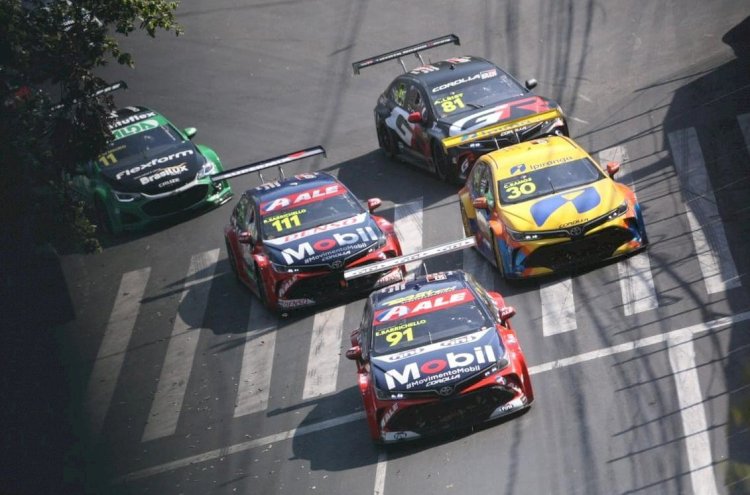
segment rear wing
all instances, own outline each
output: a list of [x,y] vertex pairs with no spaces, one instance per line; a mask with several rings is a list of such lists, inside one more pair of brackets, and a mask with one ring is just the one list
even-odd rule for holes
[[261,171],[271,167],[278,167],[280,176],[283,177],[283,171],[280,167],[287,163],[318,155],[325,155],[326,151],[321,145],[313,147],[261,161],[238,167],[209,176],[212,182],[215,182],[235,177],[242,175]]
[[[121,89],[127,89],[127,84],[122,80],[109,85],[108,85],[98,89],[92,93],[84,97],[87,99],[96,97]],[[67,103],[60,103],[52,107],[50,111],[57,111],[63,109],[65,106],[76,103],[79,100],[74,99]]]
[[460,45],[460,40],[455,34],[451,34],[440,37],[379,55],[352,63],[353,70],[355,75],[360,73],[360,69],[385,62],[394,59],[398,59],[406,73],[406,68],[400,57],[411,54],[415,54],[424,66],[424,62],[419,53],[421,51],[434,48],[446,44],[452,44]]
[[390,258],[384,261],[370,264],[360,267],[347,270],[343,274],[345,281],[375,273],[404,264],[468,248],[474,246],[476,242],[475,237],[468,237],[463,239],[443,244],[418,252],[394,258]]
[[494,125],[471,132],[445,138],[444,137],[441,141],[446,150],[450,148],[465,144],[482,139],[502,135],[508,132],[531,126],[549,120],[558,119],[563,119],[563,115],[558,109],[554,109],[529,117],[522,117],[518,119]]

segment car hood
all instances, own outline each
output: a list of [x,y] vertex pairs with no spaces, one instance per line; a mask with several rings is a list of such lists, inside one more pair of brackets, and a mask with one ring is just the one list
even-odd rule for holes
[[559,105],[555,101],[539,96],[525,96],[503,101],[470,112],[463,112],[441,118],[437,124],[447,136],[455,136],[493,125],[520,119],[553,110],[558,109]]
[[347,263],[362,256],[378,245],[383,237],[383,233],[368,212],[363,213],[338,221],[326,224],[281,237],[263,241],[268,255],[274,264],[291,268],[326,267],[332,269],[344,269]]
[[610,212],[619,206],[625,199],[624,195],[615,187],[614,182],[608,179],[603,179],[594,183],[562,192],[545,196],[513,205],[504,205],[500,211],[503,223],[514,230],[522,232],[545,231],[551,230],[564,229],[589,222]]
[[392,354],[371,357],[371,364],[376,385],[381,391],[393,393],[408,393],[433,391],[440,396],[450,396],[462,382],[474,376],[495,364],[505,355],[498,333],[494,327],[488,327],[472,333]]
[[145,154],[142,159],[120,166],[112,166],[100,167],[101,174],[115,191],[151,194],[161,194],[181,187],[193,181],[205,162],[204,158],[191,142],[184,142],[177,146],[171,146],[166,149],[160,149],[153,153]]

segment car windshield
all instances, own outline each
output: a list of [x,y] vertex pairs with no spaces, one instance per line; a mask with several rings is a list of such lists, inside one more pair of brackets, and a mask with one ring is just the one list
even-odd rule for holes
[[[526,91],[509,76],[500,70],[494,68],[482,72],[476,75],[477,79],[473,79],[472,76],[438,85],[431,89],[430,98],[435,109],[440,118],[465,111],[484,107],[490,104],[523,95]],[[464,79],[472,80],[461,83]]]
[[375,354],[388,354],[440,341],[474,332],[484,327],[491,326],[492,322],[481,306],[480,300],[476,299],[470,289],[452,284],[445,286],[430,285],[430,289],[390,299],[376,309],[373,316],[372,347]]
[[[498,181],[498,188],[501,204],[514,204],[594,182],[604,178],[602,170],[587,158],[583,158],[542,168],[526,173],[517,174]],[[514,166],[511,170],[523,171],[527,168],[524,164]]]
[[[266,210],[265,205],[269,202],[261,203],[261,230],[263,239],[269,240],[348,218],[364,212],[363,208],[358,200],[342,186],[338,185],[340,192],[315,201],[314,194],[304,192],[272,200],[289,199],[287,206],[275,208],[271,211]],[[297,199],[306,197],[305,193],[313,200]]]
[[152,154],[160,148],[170,146],[182,141],[182,138],[175,129],[167,125],[163,125],[138,132],[127,134],[118,134],[121,136],[110,143],[106,152],[99,156],[98,160],[101,165],[105,166],[127,164],[135,160],[139,160],[147,156]]

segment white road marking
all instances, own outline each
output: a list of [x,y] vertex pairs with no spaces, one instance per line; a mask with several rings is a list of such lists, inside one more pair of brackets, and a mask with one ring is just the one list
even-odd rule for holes
[[[260,438],[243,442],[225,447],[132,472],[114,479],[112,483],[122,483],[174,471],[195,464],[213,460],[285,440],[295,437],[317,432],[365,419],[365,412],[359,411],[347,415]],[[679,329],[666,333],[629,342],[534,366],[529,369],[530,374],[534,375],[642,348],[666,342],[670,339],[680,339],[706,332],[715,332],[731,325],[750,320],[750,311],[733,315]]]
[[[423,237],[423,200],[421,197],[407,203],[395,205],[394,220],[394,228],[402,247],[403,254],[410,254],[421,250]],[[421,263],[420,261],[407,264],[406,268],[411,274],[420,268]]]
[[336,388],[343,330],[343,325],[346,306],[341,306],[316,314],[314,318],[308,361],[307,370],[303,393],[303,400],[335,392]]
[[572,279],[568,277],[554,282],[546,282],[541,284],[540,289],[542,316],[542,328],[544,337],[575,330],[577,327],[575,312],[575,304],[572,285]]
[[192,257],[185,284],[180,300],[157,389],[143,434],[142,441],[148,441],[174,434],[176,428],[192,366],[201,328],[200,326],[190,327],[191,323],[200,325],[203,320],[208,300],[211,283],[207,282],[196,286],[193,279],[206,277],[210,280],[215,270],[220,250],[218,248]]
[[571,115],[570,119],[577,122],[585,124],[589,124],[589,122],[585,120],[579,118],[573,117]]
[[750,153],[750,113],[742,114],[737,117],[740,128],[743,135],[748,153]]
[[[276,340],[276,321],[262,306],[257,298],[253,298],[250,310],[250,317],[243,354],[237,397],[234,413],[235,418],[267,409]],[[256,330],[251,332],[251,327]]]
[[113,394],[120,374],[124,359],[132,334],[138,311],[150,274],[150,267],[125,273],[122,277],[114,304],[88,383],[85,401],[85,408],[89,416],[91,433],[95,436],[99,435],[110,406]]
[[645,252],[643,252],[618,262],[619,280],[623,304],[624,315],[628,316],[645,311],[656,309],[658,306],[658,300],[652,276],[649,257]]
[[[658,301],[648,256],[645,252],[618,262],[619,281],[623,303],[624,314],[627,316],[658,308]],[[629,160],[627,149],[623,146],[615,146],[615,147],[603,150],[599,154],[599,162],[606,167],[606,162],[617,162],[621,164],[621,169],[616,177],[618,181],[628,186],[635,192],[635,187],[630,169],[626,164]]]
[[703,401],[703,396],[696,367],[694,345],[691,335],[683,335],[668,339],[669,348],[668,354],[675,381],[678,400],[683,427],[693,493],[704,495],[718,495],[706,417]]
[[680,178],[681,187],[685,201],[686,212],[692,234],[698,260],[705,284],[707,292],[711,294],[740,286],[737,270],[730,251],[702,154],[696,132],[694,128],[688,128],[669,133],[668,137],[675,167]]
[[387,456],[385,452],[381,451],[378,456],[378,462],[377,462],[375,478],[374,495],[384,495],[384,490],[385,480],[387,468]]

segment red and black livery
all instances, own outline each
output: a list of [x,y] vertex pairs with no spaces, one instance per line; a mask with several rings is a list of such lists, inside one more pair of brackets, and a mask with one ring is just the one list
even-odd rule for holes
[[[508,145],[550,135],[568,135],[568,127],[562,110],[556,102],[547,98],[534,95],[530,92],[538,83],[532,78],[523,84],[494,64],[482,58],[471,56],[460,56],[425,64],[419,52],[447,44],[460,44],[459,38],[452,34],[352,63],[356,75],[361,69],[392,60],[399,60],[405,72],[395,78],[380,96],[374,109],[375,124],[379,145],[389,157],[396,157],[433,172],[441,179],[451,182],[463,182],[475,160],[481,155]],[[422,64],[408,71],[401,57],[414,53]]]
[[[230,264],[237,277],[257,295],[271,311],[286,311],[328,302],[349,294],[355,294],[401,281],[405,273],[402,265],[385,269],[353,281],[344,280],[344,270],[400,256],[402,248],[390,222],[371,213],[382,203],[378,198],[368,199],[366,209],[345,185],[327,173],[312,172],[264,183],[245,192],[239,200],[225,229],[225,238]],[[320,146],[243,167],[226,173],[235,174],[256,171],[325,152]]]

